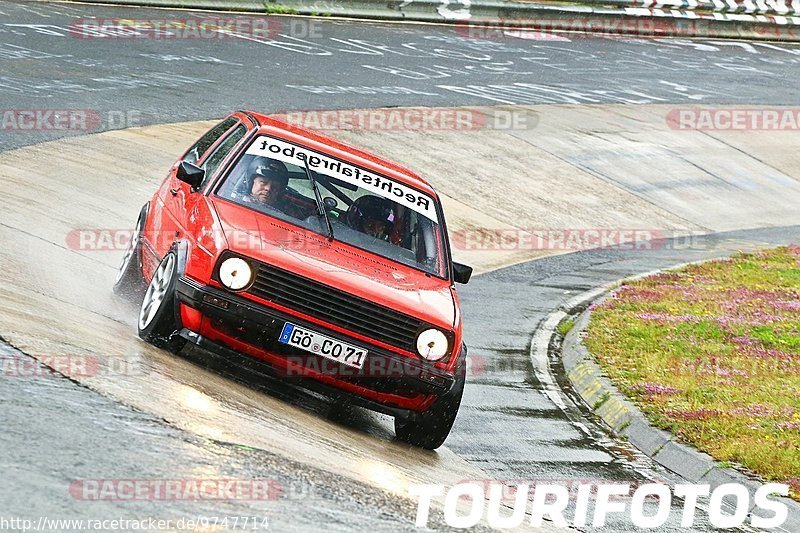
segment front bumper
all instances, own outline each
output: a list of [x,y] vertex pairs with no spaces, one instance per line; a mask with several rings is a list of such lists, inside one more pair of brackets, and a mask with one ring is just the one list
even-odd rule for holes
[[[208,286],[188,278],[181,278],[177,284],[177,293],[180,303],[200,312],[203,318],[199,331],[183,330],[182,335],[195,344],[224,356],[230,351],[255,357],[268,363],[279,377],[294,378],[303,386],[314,389],[325,388],[322,392],[346,394],[370,409],[398,416],[403,412],[425,410],[435,398],[449,391],[455,381],[453,375],[424,361],[393,353],[311,322],[284,313],[223,290]],[[343,341],[366,348],[369,352],[362,369],[356,369],[278,342],[279,334],[287,321]]]

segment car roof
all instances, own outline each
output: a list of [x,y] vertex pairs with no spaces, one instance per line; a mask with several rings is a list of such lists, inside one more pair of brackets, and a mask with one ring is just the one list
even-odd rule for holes
[[438,199],[438,196],[430,184],[423,178],[404,166],[315,131],[283,121],[274,117],[251,111],[242,111],[257,121],[259,126],[259,133],[277,136],[287,140],[306,145],[310,148],[339,157],[357,165],[387,176],[430,194]]

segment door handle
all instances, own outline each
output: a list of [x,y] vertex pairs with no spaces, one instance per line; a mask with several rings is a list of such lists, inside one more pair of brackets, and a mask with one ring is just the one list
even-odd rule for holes
[[169,191],[172,194],[170,195],[176,196],[178,194],[179,190],[175,188],[170,188]]

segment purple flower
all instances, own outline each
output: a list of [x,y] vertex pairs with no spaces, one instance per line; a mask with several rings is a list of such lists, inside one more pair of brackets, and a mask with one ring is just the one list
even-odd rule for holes
[[789,362],[799,358],[797,353],[781,351],[776,349],[770,349],[753,346],[742,346],[737,349],[737,355],[741,355],[747,357],[751,357],[761,359],[774,359]]
[[786,301],[780,300],[776,301],[770,302],[770,305],[777,310],[792,311],[800,311],[800,300],[790,300]]
[[657,321],[661,323],[680,323],[687,322],[696,323],[701,321],[703,317],[695,315],[671,315],[664,313],[641,313],[634,315],[638,318],[644,320],[650,320]]
[[741,377],[748,377],[747,372],[742,370],[736,369],[728,369],[720,367],[716,367],[715,371],[716,375],[726,377],[740,376]]
[[734,343],[741,346],[753,346],[761,343],[760,341],[746,335],[734,337],[730,340]]
[[658,384],[658,383],[643,382],[635,385],[631,388],[636,392],[642,393],[650,396],[664,394],[672,394],[682,392],[680,389],[670,386]]
[[668,416],[682,420],[707,420],[711,418],[719,417],[723,415],[721,411],[713,409],[697,409],[695,410],[671,410],[667,412]]
[[655,290],[629,286],[623,286],[617,293],[617,297],[629,302],[647,302],[649,303],[661,301],[664,297],[663,293]]
[[777,416],[788,418],[792,417],[795,412],[793,408],[786,406],[778,407],[759,404],[753,404],[748,406],[734,409],[730,413],[736,416],[746,416],[754,418],[767,418]]

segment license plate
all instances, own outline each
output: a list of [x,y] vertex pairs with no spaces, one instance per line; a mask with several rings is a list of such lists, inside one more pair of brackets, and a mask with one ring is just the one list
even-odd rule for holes
[[278,339],[280,343],[287,344],[355,368],[361,369],[367,354],[367,350],[337,340],[300,326],[286,322]]

